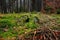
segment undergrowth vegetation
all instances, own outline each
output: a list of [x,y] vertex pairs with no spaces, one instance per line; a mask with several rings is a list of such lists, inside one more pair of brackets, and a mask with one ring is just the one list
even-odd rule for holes
[[59,28],[60,24],[60,15],[56,14],[46,15],[48,14],[35,13],[24,13],[22,14],[3,14],[5,15],[1,14],[0,17],[0,37],[6,38],[9,37],[17,37],[19,35],[25,34],[35,30],[36,29],[43,27],[48,27],[54,30],[60,30],[60,26]]

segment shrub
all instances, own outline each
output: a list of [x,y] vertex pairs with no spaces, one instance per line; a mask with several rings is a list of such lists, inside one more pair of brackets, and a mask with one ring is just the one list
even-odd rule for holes
[[56,10],[57,14],[60,14],[60,8],[58,10],[57,8],[57,12]]
[[45,9],[46,13],[50,13],[51,11],[51,7],[50,6],[46,6]]
[[25,23],[29,22],[29,17],[26,15],[22,16],[21,17],[16,19],[16,22],[18,26],[24,26]]
[[1,19],[0,22],[0,28],[3,28],[8,27],[9,28],[14,26],[15,24],[12,23],[11,20],[7,19]]
[[34,11],[32,12],[30,13],[32,14],[36,14],[38,12]]

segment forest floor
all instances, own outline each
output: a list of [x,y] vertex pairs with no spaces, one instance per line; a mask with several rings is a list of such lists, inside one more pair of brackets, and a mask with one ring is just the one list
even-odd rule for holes
[[[15,38],[19,36],[20,37],[21,35],[28,34],[28,33],[34,32],[36,29],[39,29],[43,27],[45,27],[51,29],[53,31],[54,30],[60,31],[60,14],[43,14],[43,13],[20,13],[21,14],[17,13],[16,15],[14,12],[13,14],[0,14],[0,38],[5,38],[6,40],[11,40],[10,38],[14,37],[13,38]],[[19,35],[20,35],[20,36]],[[26,35],[27,36],[27,35]],[[17,38],[18,39],[18,38]]]

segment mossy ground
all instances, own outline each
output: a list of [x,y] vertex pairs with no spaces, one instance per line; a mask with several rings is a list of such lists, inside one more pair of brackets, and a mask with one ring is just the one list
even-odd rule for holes
[[17,13],[9,14],[0,14],[0,37],[6,38],[9,37],[13,37],[27,33],[28,33],[35,30],[35,29],[43,27],[48,27],[54,30],[60,30],[60,14],[49,14],[37,13],[31,12],[33,13],[19,13],[15,14]]

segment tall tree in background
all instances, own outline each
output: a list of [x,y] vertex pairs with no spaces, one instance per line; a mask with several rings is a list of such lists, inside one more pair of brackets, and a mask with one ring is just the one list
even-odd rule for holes
[[18,0],[16,0],[16,13],[18,13]]
[[16,12],[17,13],[22,11],[23,13],[24,11],[27,12],[36,11],[40,11],[42,7],[42,0],[0,0],[0,12],[4,13],[8,13],[6,12],[10,13],[11,11],[11,13]]
[[0,12],[2,12],[2,0],[0,0]]
[[0,11],[3,13],[7,13],[6,4],[6,0],[0,0]]

